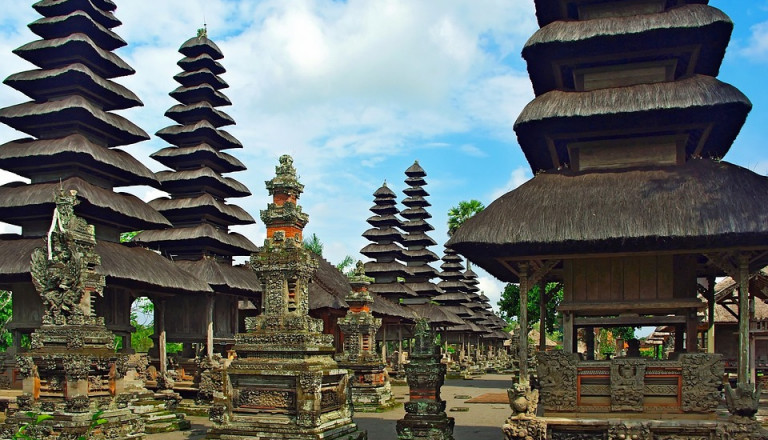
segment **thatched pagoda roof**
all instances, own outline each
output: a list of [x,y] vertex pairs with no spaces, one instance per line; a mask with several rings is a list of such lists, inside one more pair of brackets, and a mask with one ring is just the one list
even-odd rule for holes
[[109,80],[103,79],[86,66],[80,63],[74,63],[60,68],[44,70],[34,70],[17,73],[9,76],[3,82],[34,100],[40,102],[58,96],[63,96],[71,94],[78,94],[86,96],[93,102],[98,102],[104,111],[124,109],[143,105],[142,101],[132,92],[124,86]]
[[31,31],[45,39],[53,39],[66,37],[73,33],[73,29],[86,34],[101,48],[107,50],[113,50],[128,45],[121,37],[95,20],[88,14],[80,10],[78,10],[65,15],[46,17],[36,20],[28,25]]
[[54,207],[54,196],[62,187],[65,191],[76,190],[80,203],[75,209],[76,214],[95,224],[109,224],[121,231],[131,231],[150,228],[162,228],[170,226],[168,220],[137,197],[131,194],[119,193],[93,185],[78,177],[72,177],[63,180],[49,183],[21,184],[17,183],[0,186],[0,219],[5,222],[20,225],[34,218],[50,220]]
[[189,39],[181,45],[179,52],[187,57],[193,58],[205,54],[216,60],[223,58],[223,53],[216,44],[205,36],[197,36]]
[[184,71],[172,77],[183,86],[187,87],[191,87],[202,84],[208,84],[217,90],[223,89],[229,87],[228,83],[208,69],[203,68],[195,71]]
[[410,308],[417,316],[428,320],[431,325],[444,326],[464,325],[466,323],[459,316],[443,307],[434,304],[428,303],[416,304],[411,304],[406,307]]
[[[393,301],[398,298],[414,297],[418,296],[415,292],[403,283],[398,281],[392,281],[394,282],[382,283],[372,283],[368,288],[369,291],[378,295],[386,297],[388,299],[392,298]],[[366,263],[366,273],[370,276],[372,275],[368,273],[368,263]]]
[[259,250],[250,240],[241,234],[233,232],[228,232],[222,228],[218,228],[206,223],[202,223],[194,226],[184,227],[177,227],[159,230],[145,230],[136,235],[132,241],[136,243],[163,249],[175,249],[179,247],[186,249],[215,249],[219,255],[248,255]]
[[182,125],[193,124],[199,121],[204,120],[216,128],[235,124],[234,119],[226,113],[215,108],[208,102],[203,101],[189,105],[178,104],[166,111],[165,116],[173,120]]
[[218,106],[231,105],[231,102],[227,96],[217,90],[212,86],[208,84],[200,84],[198,85],[189,87],[181,86],[170,92],[170,96],[183,104],[188,105],[203,101],[209,102],[212,106]]
[[0,145],[0,167],[6,170],[27,178],[48,172],[52,169],[79,168],[85,173],[96,176],[110,182],[115,186],[146,185],[158,188],[159,184],[154,173],[142,163],[129,154],[119,149],[107,149],[93,143],[87,138],[79,134],[74,134],[63,138],[38,140],[26,139],[19,140]]
[[731,20],[719,10],[705,5],[687,5],[661,13],[572,21],[556,21],[540,29],[527,41],[523,53],[536,95],[558,88],[574,88],[571,69],[594,66],[599,61],[590,61],[590,57],[600,55],[603,64],[612,57],[624,62],[631,61],[639,62],[660,59],[677,59],[675,78],[696,73],[712,76],[717,76],[733,26]]
[[[97,240],[95,251],[101,258],[101,264],[96,267],[97,273],[107,276],[107,286],[117,286],[135,289],[137,294],[148,293],[210,293],[211,289],[207,284],[167,259],[149,250],[138,247],[130,248],[120,244]],[[42,238],[32,239],[5,239],[0,240],[0,257],[4,263],[0,267],[0,282],[4,284],[29,281],[31,253],[35,248],[42,247],[44,243]]]
[[244,266],[233,266],[229,263],[219,262],[212,258],[207,257],[194,261],[179,260],[174,263],[198,279],[208,283],[215,292],[222,293],[252,296],[261,293],[261,283],[253,270]]
[[246,169],[245,165],[237,158],[227,153],[219,151],[205,143],[188,147],[175,147],[175,146],[164,148],[150,155],[154,159],[172,169],[187,168],[192,165],[207,167],[219,173],[242,171]]
[[249,213],[239,206],[228,204],[223,201],[208,194],[203,194],[196,197],[182,198],[174,198],[162,197],[149,202],[149,205],[161,213],[168,218],[176,222],[185,219],[214,219],[217,223],[231,225],[242,225],[253,224],[255,221]]
[[187,192],[192,193],[195,189],[204,188],[209,192],[222,198],[233,197],[244,197],[252,195],[246,186],[233,178],[224,177],[207,167],[203,167],[195,170],[169,171],[163,171],[156,173],[157,177],[161,183],[163,190],[172,193],[183,193]]
[[149,139],[146,132],[122,116],[106,112],[82,96],[70,96],[61,99],[41,103],[35,102],[29,102],[0,109],[0,122],[4,123],[15,129],[39,138],[49,137],[47,133],[72,133],[79,132],[85,134],[94,139],[103,140],[107,147],[126,145]]
[[13,52],[22,58],[43,69],[57,68],[69,63],[78,62],[86,65],[98,75],[104,78],[112,78],[130,75],[136,72],[128,64],[115,54],[101,48],[87,35],[80,33],[76,33],[65,37],[48,40],[37,40],[17,48]]
[[[739,90],[712,77],[699,75],[672,82],[666,82],[580,92],[551,91],[536,98],[525,107],[515,123],[515,127],[520,145],[534,171],[549,170],[571,162],[567,149],[567,141],[582,138],[599,127],[609,127],[613,130],[650,135],[667,132],[682,132],[690,134],[686,150],[687,155],[696,153],[705,157],[723,157],[738,133],[751,107],[750,101]],[[555,147],[560,164],[553,163],[553,158],[547,142],[552,139],[556,140]],[[701,130],[711,124],[711,130],[700,146]],[[697,132],[689,127],[699,127]]]
[[502,196],[459,228],[447,244],[503,281],[517,281],[497,258],[518,256],[653,251],[748,246],[767,242],[768,207],[762,201],[768,192],[768,178],[730,163],[706,159],[689,161],[681,166],[584,173],[561,172],[541,173],[518,188]]
[[202,69],[204,68],[209,70],[216,75],[220,75],[226,72],[226,69],[220,63],[216,61],[208,54],[202,54],[195,57],[186,57],[177,62],[177,65],[186,71],[192,71]]
[[[595,0],[534,0],[538,22],[539,26],[543,27],[554,21],[559,20],[571,21],[578,19],[577,6],[583,4],[595,3]],[[667,0],[667,5],[672,6],[688,4],[707,4],[709,0]]]
[[174,145],[181,147],[187,147],[205,143],[218,150],[222,150],[243,147],[239,140],[226,131],[219,129],[207,120],[201,120],[192,124],[184,125],[173,125],[159,130],[155,135]]
[[118,26],[122,23],[111,13],[116,9],[115,3],[111,0],[41,0],[31,5],[37,12],[46,17],[60,16],[69,14],[79,10],[86,12],[86,13],[105,27],[110,28]]

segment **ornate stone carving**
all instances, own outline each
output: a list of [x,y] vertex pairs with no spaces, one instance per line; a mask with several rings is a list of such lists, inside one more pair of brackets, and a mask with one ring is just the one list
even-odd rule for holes
[[749,418],[754,417],[758,409],[761,391],[759,386],[755,387],[755,384],[747,384],[747,386],[738,386],[734,389],[728,384],[725,385],[725,392],[726,404],[730,413],[735,416]]
[[514,384],[508,391],[508,395],[511,407],[513,411],[512,417],[524,416],[533,417],[535,415],[539,401],[539,390],[533,390],[525,384]]
[[67,377],[70,380],[84,380],[88,378],[91,366],[91,361],[88,357],[76,355],[62,356],[62,364]]
[[65,400],[65,407],[67,412],[82,413],[88,411],[90,402],[87,396],[76,396]]
[[553,431],[550,436],[552,440],[598,440],[606,438],[604,432],[580,432],[558,431]]
[[621,423],[609,425],[608,434],[608,440],[653,440],[653,438],[649,423],[637,422],[619,422]]
[[20,374],[23,378],[32,377],[36,372],[36,368],[32,356],[21,355],[16,357],[16,359]]
[[577,401],[577,374],[578,354],[570,353],[565,353],[561,351],[553,351],[551,352],[541,352],[537,353],[538,362],[536,367],[540,389],[540,403],[545,410],[560,411],[572,411],[576,409]]
[[611,365],[610,385],[611,391],[611,411],[643,411],[644,381],[646,365],[646,361],[642,359],[628,358],[612,360]]
[[722,380],[724,372],[724,365],[721,354],[691,353],[681,355],[680,359],[682,366],[682,386],[681,407],[684,412],[714,412],[721,400],[719,389],[722,385]]
[[533,417],[510,417],[503,426],[502,430],[506,440],[546,440],[546,432],[547,428],[546,423],[544,420]]
[[46,240],[46,248],[37,248],[32,252],[30,270],[33,284],[43,300],[44,307],[43,324],[65,325],[66,324],[79,325],[95,323],[91,302],[91,295],[95,293],[101,296],[105,283],[104,276],[96,273],[95,269],[100,263],[100,258],[94,251],[96,242],[94,228],[82,219],[74,215],[74,207],[79,203],[75,191],[66,192],[62,190],[55,199],[56,206],[49,235]]

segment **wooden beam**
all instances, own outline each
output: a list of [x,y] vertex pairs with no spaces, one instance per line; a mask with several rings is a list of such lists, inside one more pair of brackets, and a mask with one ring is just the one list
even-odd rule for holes
[[749,278],[749,259],[747,254],[743,253],[738,256],[739,280],[739,329],[738,352],[737,383],[739,388],[746,389],[751,380],[750,366],[749,327],[749,296],[748,292]]
[[520,327],[519,342],[519,350],[518,354],[519,360],[519,374],[518,383],[522,385],[528,385],[528,367],[527,363],[528,357],[528,327],[527,316],[528,294],[529,287],[528,272],[529,267],[528,263],[519,263],[520,275],[520,306],[519,323]]
[[600,327],[644,326],[682,324],[686,323],[686,316],[618,316],[616,317],[578,317],[573,319],[574,325],[577,327],[593,326]]
[[546,316],[547,304],[549,299],[546,290],[546,282],[543,278],[538,282],[540,299],[539,304],[540,323],[539,338],[539,351],[546,351],[546,323],[547,325]]

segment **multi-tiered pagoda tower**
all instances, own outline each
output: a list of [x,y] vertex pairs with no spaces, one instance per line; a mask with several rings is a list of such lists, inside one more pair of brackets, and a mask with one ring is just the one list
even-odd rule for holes
[[423,188],[427,184],[425,179],[426,173],[416,160],[405,172],[407,177],[405,182],[408,186],[403,191],[407,197],[401,202],[407,207],[399,213],[406,220],[401,227],[405,232],[402,237],[403,245],[407,248],[404,252],[404,261],[408,267],[409,271],[405,278],[406,285],[416,292],[422,303],[430,300],[441,293],[436,284],[429,281],[438,276],[437,271],[428,264],[438,260],[437,255],[427,248],[437,243],[426,233],[435,229],[427,221],[431,216],[426,209],[431,205],[425,198],[430,194]]
[[339,368],[333,357],[332,335],[322,333],[322,321],[309,316],[308,286],[317,268],[315,257],[302,245],[302,232],[309,219],[297,203],[304,186],[298,181],[291,156],[283,155],[276,169],[276,177],[265,183],[273,201],[260,215],[267,228],[267,237],[263,247],[251,257],[251,264],[262,283],[263,310],[261,315],[246,319],[247,332],[237,334],[235,348],[237,357],[226,370],[225,386],[227,390],[226,399],[215,404],[210,413],[215,425],[207,437],[212,439],[247,438],[335,439],[358,440],[366,438],[365,432],[359,431],[351,418],[352,408],[349,401],[347,371]]
[[0,110],[0,121],[30,136],[0,146],[0,167],[29,179],[30,183],[7,184],[0,189],[0,220],[21,227],[21,235],[0,240],[0,250],[6,257],[0,263],[0,279],[4,288],[13,291],[13,319],[9,326],[14,334],[14,346],[18,349],[22,334],[28,334],[41,324],[42,304],[31,283],[29,256],[48,233],[54,211],[54,197],[61,191],[75,191],[78,202],[74,213],[95,227],[96,251],[103,261],[96,271],[107,277],[104,295],[95,299],[94,311],[105,320],[108,328],[123,337],[123,348],[130,349],[130,305],[135,291],[173,293],[211,292],[208,286],[153,252],[139,248],[130,249],[119,244],[121,232],[169,227],[169,221],[135,196],[115,191],[115,187],[144,185],[159,186],[153,173],[129,154],[114,147],[123,147],[148,138],[145,131],[112,111],[141,106],[141,101],[130,91],[111,79],[134,73],[133,69],[111,51],[127,44],[111,30],[121,22],[112,14],[116,7],[111,0],[82,1],[39,1],[32,6],[44,17],[28,25],[41,39],[17,48],[14,52],[39,68],[12,75],[4,82],[30,97],[31,101]]
[[161,251],[179,266],[209,284],[215,293],[204,298],[189,296],[178,296],[162,300],[164,310],[186,310],[183,319],[165,320],[166,337],[171,341],[188,343],[205,341],[208,358],[214,354],[214,345],[219,347],[218,354],[225,354],[222,347],[233,342],[237,326],[238,298],[243,297],[253,298],[258,295],[259,283],[252,271],[232,265],[234,256],[249,256],[257,247],[243,235],[229,231],[229,226],[254,224],[254,219],[239,206],[227,203],[227,199],[251,195],[245,185],[221,174],[245,170],[245,165],[224,150],[242,148],[241,142],[221,127],[235,124],[231,117],[216,107],[229,105],[231,101],[220,91],[229,85],[218,76],[226,71],[219,62],[224,57],[217,45],[207,37],[207,29],[200,29],[197,36],[186,41],[178,51],[184,56],[177,64],[184,70],[173,78],[181,85],[169,94],[180,103],[167,110],[166,115],[177,123],[158,131],[157,135],[173,145],[155,153],[151,156],[173,170],[156,173],[163,189],[171,195],[153,200],[150,204],[172,222],[173,228],[143,231],[134,237],[133,241]]
[[[567,437],[575,434],[592,438],[766,438],[750,417],[756,411],[758,398],[750,372],[748,276],[768,263],[768,178],[722,160],[739,131],[752,104],[739,90],[716,79],[732,27],[731,19],[704,0],[646,1],[536,0],[539,29],[523,49],[536,97],[523,111],[515,124],[518,140],[536,177],[498,199],[459,229],[448,244],[504,281],[521,283],[521,335],[527,334],[527,293],[538,282],[557,281],[564,283],[564,297],[560,307],[564,328],[563,352],[540,354],[537,367],[541,398],[529,390],[525,362],[521,362],[521,378],[511,391],[514,413],[504,428],[507,438]],[[716,418],[723,367],[719,354],[698,353],[697,312],[706,305],[697,297],[701,287],[697,280],[730,274],[740,281],[738,388],[725,387],[732,419]],[[676,328],[676,353],[662,361],[629,356],[603,361],[582,361],[576,352],[575,335],[578,328],[651,325],[662,324]],[[520,338],[519,358],[526,358],[527,337]],[[674,413],[685,414],[685,422],[668,416]],[[578,412],[578,417],[550,418]],[[632,422],[623,416],[633,412]]]
[[455,314],[464,320],[464,324],[449,327],[446,332],[447,342],[459,345],[460,349],[458,361],[463,361],[466,354],[466,345],[472,332],[480,330],[469,320],[475,314],[466,304],[470,303],[467,286],[464,282],[462,258],[453,250],[449,248],[445,248],[442,260],[440,276],[441,280],[438,284],[443,293],[433,298],[442,308]]

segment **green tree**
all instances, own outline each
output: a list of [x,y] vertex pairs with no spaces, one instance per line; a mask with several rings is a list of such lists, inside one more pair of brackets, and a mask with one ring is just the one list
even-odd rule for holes
[[458,205],[449,209],[448,214],[448,235],[452,236],[455,231],[467,220],[475,215],[485,209],[485,207],[480,201],[472,199],[468,201],[460,201]]
[[337,264],[336,263],[336,268],[341,272],[345,274],[347,274],[350,269],[353,269],[354,260],[352,256],[348,255],[346,255],[342,261]]
[[303,244],[304,248],[311,251],[319,256],[323,256],[323,249],[324,245],[319,238],[314,232],[310,237],[304,239]]
[[[547,301],[546,308],[546,323],[545,328],[546,332],[551,334],[558,329],[556,320],[557,308],[561,302],[563,297],[562,283],[547,283],[545,288]],[[500,313],[502,318],[508,321],[513,319],[516,320],[520,313],[520,292],[519,285],[510,283],[505,288],[498,303]],[[540,312],[539,305],[540,297],[539,286],[535,285],[528,293],[528,303],[527,312],[529,327],[540,321]]]
[[0,351],[4,352],[12,345],[12,335],[7,329],[7,325],[10,321],[12,317],[12,294],[10,291],[0,290]]

